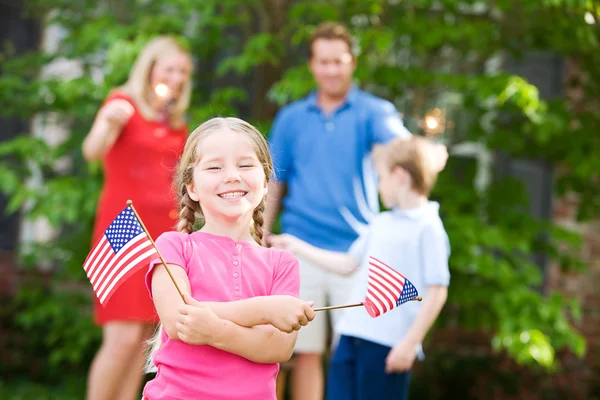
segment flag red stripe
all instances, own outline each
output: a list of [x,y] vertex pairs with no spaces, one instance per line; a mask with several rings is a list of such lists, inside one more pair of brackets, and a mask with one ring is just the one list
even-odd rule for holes
[[132,275],[139,271],[141,269],[145,267],[151,260],[155,258],[154,254],[145,258],[143,261],[139,262],[137,267],[132,268],[117,281],[114,284],[100,299],[101,304],[106,304],[119,287]]
[[367,293],[367,296],[364,302],[366,309],[367,307],[367,311],[372,317],[376,317],[380,315],[381,315],[381,311],[379,308],[372,300]]
[[392,280],[394,279],[388,275],[381,274],[379,270],[377,270],[373,269],[372,274],[374,279],[382,284],[385,282],[386,283],[399,295],[402,292],[403,288],[403,284],[396,280]]
[[154,254],[153,250],[150,246],[146,245],[137,251],[130,251],[128,258],[125,258],[126,255],[122,255],[124,256],[122,261],[115,264],[115,266],[111,268],[111,272],[107,275],[103,281],[99,282],[94,286],[98,296],[102,296],[105,291],[108,290],[113,283],[113,281],[120,279],[119,276],[122,272],[130,268],[132,268],[132,264],[137,266],[138,262],[135,260],[150,250],[150,254]]
[[381,302],[385,303],[386,312],[387,311],[391,310],[394,306],[395,301],[394,301],[390,299],[395,297],[395,295],[394,294],[382,287],[372,281],[371,282],[370,288],[372,289],[373,293],[378,294],[381,301]]
[[103,298],[99,297],[101,295],[97,294],[99,300],[102,305],[107,304],[110,299],[117,290],[128,278],[139,270],[138,268],[133,268],[119,281],[115,282],[115,286],[112,286],[111,290],[105,293]]
[[394,269],[372,257],[370,258],[374,259],[370,261],[370,265],[374,268],[370,268],[376,273],[378,273],[382,276],[387,277],[391,280],[389,281],[400,284],[400,291],[402,291],[404,284],[405,277]]
[[374,272],[377,267],[370,263],[369,272],[369,276],[368,285],[370,290],[373,295],[377,295],[379,303],[381,304],[384,312],[386,312],[393,307],[393,304],[389,298],[390,296],[393,297],[394,295],[389,289],[377,282],[377,278]]
[[98,257],[94,264],[90,267],[89,276],[90,281],[92,282],[97,279],[98,275],[103,269],[105,264],[110,261],[114,254],[114,252],[110,244],[107,242]]
[[400,281],[404,281],[406,278],[400,273],[396,270],[374,257],[370,256],[371,262],[370,260],[371,263],[375,262],[376,265],[383,270],[385,270],[391,274],[389,275],[396,276],[397,276]]
[[375,294],[370,287],[367,292],[367,298],[374,304],[375,304],[378,311],[378,315],[380,315],[388,310],[385,303],[380,300],[378,296],[375,295]]
[[97,291],[103,291],[107,281],[109,281],[115,276],[117,276],[118,272],[122,269],[137,256],[152,246],[152,245],[144,233],[136,243],[132,243],[132,246],[129,247],[122,252],[118,253],[108,262],[103,265],[103,272],[98,278],[92,281],[92,284]]
[[372,266],[370,270],[370,277],[372,280],[372,284],[376,284],[380,285],[381,289],[387,292],[386,297],[392,297],[396,301],[399,297],[403,289],[399,286],[397,280],[395,283],[392,279],[395,277],[391,277],[376,266]]
[[380,315],[380,312],[370,299],[367,297],[363,303],[365,309],[370,316],[374,318]]
[[95,258],[96,258],[96,254],[99,250],[102,247],[103,243],[107,241],[105,235],[103,235],[96,245],[86,258],[84,262],[84,270],[87,271]]
[[405,277],[397,271],[374,257],[370,256],[368,276],[368,287],[365,302],[373,306],[369,308],[369,314],[373,316],[378,316],[396,307],[401,294],[404,288]]
[[[144,241],[148,241],[147,237],[145,233],[141,233],[132,239],[115,254],[111,246],[110,252],[110,256],[103,261],[101,266],[97,270],[90,279],[93,285],[97,287],[97,283],[103,281],[107,272],[117,267],[112,266],[122,261],[123,259],[128,257],[129,252],[135,249],[139,246],[144,244]],[[102,271],[98,276],[98,271],[102,270]]]
[[394,294],[389,292],[391,291],[384,286],[381,285],[373,275],[373,271],[371,268],[369,279],[369,287],[372,291],[374,293],[378,295],[380,299],[380,301],[384,304],[386,309],[392,304],[389,298],[394,296]]
[[107,256],[105,255],[112,253],[112,249],[108,240],[105,240],[100,243],[99,250],[95,257],[90,260],[88,267],[86,271],[89,278],[94,276],[98,266],[102,264],[102,260]]

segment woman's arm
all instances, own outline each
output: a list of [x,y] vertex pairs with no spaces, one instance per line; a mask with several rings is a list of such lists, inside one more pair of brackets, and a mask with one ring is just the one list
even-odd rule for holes
[[271,246],[289,250],[297,256],[307,260],[316,265],[328,271],[343,275],[349,275],[355,271],[359,266],[359,260],[357,260],[351,255],[347,253],[330,251],[318,248],[294,236],[287,234],[273,235],[269,236],[269,242]]
[[90,131],[84,140],[82,147],[82,152],[87,161],[91,161],[101,159],[115,142],[119,135],[124,125],[135,111],[133,107],[128,101],[121,99],[116,99],[109,102],[101,108],[96,117]]

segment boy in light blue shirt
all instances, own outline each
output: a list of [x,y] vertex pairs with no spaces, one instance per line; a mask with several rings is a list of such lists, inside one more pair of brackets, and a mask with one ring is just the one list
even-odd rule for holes
[[271,238],[272,245],[285,248],[327,270],[345,275],[354,274],[354,282],[347,303],[363,302],[367,290],[369,256],[373,256],[397,270],[413,283],[423,298],[423,302],[409,302],[376,318],[371,318],[363,308],[345,309],[334,329],[340,338],[330,363],[327,385],[327,400],[362,400],[387,398],[407,399],[410,373],[415,358],[421,353],[421,343],[445,303],[450,277],[448,262],[450,251],[449,241],[439,214],[439,204],[428,200],[428,196],[435,182],[439,168],[435,168],[435,153],[433,143],[421,137],[413,136],[409,138],[399,138],[376,150],[375,158],[379,179],[379,191],[382,202],[391,210],[380,214],[372,220],[367,231],[354,242],[347,253],[334,252],[317,248],[291,235],[281,235]]

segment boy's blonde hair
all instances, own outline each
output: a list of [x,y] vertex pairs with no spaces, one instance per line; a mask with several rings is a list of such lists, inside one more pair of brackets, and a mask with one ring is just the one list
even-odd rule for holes
[[[158,59],[167,55],[175,53],[185,54],[189,58],[191,63],[191,56],[188,50],[181,45],[178,41],[171,37],[167,36],[158,36],[147,43],[138,55],[129,75],[128,81],[116,90],[126,94],[131,98],[144,118],[151,121],[158,119],[158,115],[148,101],[154,94],[155,89],[150,86],[150,75],[153,67]],[[189,105],[191,94],[192,84],[190,79],[184,86],[181,94],[171,109],[169,119],[169,123],[173,126],[177,127],[185,124],[184,115]]]
[[[202,220],[201,204],[191,199],[187,191],[186,185],[192,183],[194,166],[199,162],[198,147],[203,139],[210,135],[228,130],[246,135],[252,140],[258,159],[264,170],[266,182],[268,183],[273,172],[273,163],[265,138],[255,127],[243,120],[229,117],[231,118],[214,118],[203,123],[191,133],[187,140],[175,177],[175,188],[179,202],[179,221],[176,228],[180,232],[189,233],[193,232],[195,223]],[[263,214],[266,200],[264,197],[253,213],[253,222],[251,230],[253,237],[259,244],[263,245]]]
[[390,171],[397,167],[400,167],[407,171],[412,180],[412,188],[420,194],[428,197],[436,181],[438,172],[434,165],[434,143],[428,139],[420,136],[412,135],[408,138],[402,137],[396,138],[387,144],[376,149],[374,156],[376,161],[378,162]]

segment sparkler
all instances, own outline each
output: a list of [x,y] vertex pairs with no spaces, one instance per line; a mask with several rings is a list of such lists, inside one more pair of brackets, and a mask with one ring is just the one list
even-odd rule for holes
[[445,110],[441,110],[440,108],[435,108],[428,112],[423,119],[420,124],[424,130],[427,137],[433,138],[444,133],[446,129],[446,121]]
[[156,85],[155,90],[156,95],[161,98],[165,98],[169,93],[169,89],[168,86],[162,83]]
[[176,101],[176,98],[170,95],[170,90],[168,86],[164,83],[160,83],[155,86],[154,90],[157,97],[162,100],[164,105],[162,110],[160,119],[164,122],[168,121],[170,114],[171,109],[174,105]]

